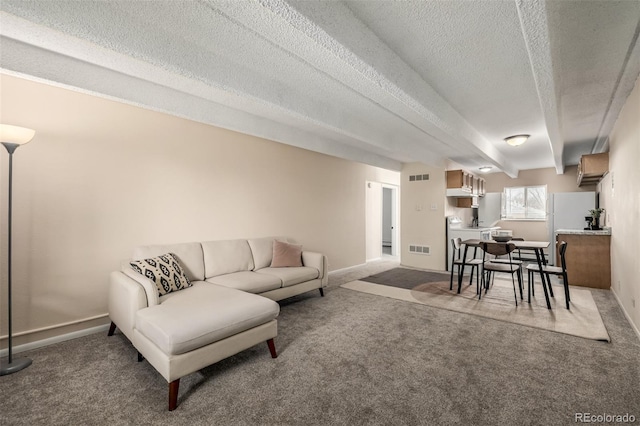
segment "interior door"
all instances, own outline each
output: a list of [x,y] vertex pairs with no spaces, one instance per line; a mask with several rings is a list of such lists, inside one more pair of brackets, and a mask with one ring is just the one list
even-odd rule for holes
[[393,256],[397,256],[398,242],[398,232],[397,219],[398,215],[397,210],[398,205],[397,196],[398,192],[397,187],[388,185],[383,185],[382,222],[382,238],[383,254],[387,254]]

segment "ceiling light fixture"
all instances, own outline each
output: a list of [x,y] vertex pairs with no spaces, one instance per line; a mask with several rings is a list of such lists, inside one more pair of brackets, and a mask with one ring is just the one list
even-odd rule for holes
[[492,170],[492,166],[483,166],[479,168],[479,171],[484,172],[490,172],[488,171]]
[[521,135],[516,135],[508,137],[504,139],[509,145],[514,146],[518,146],[524,144],[530,136],[531,135],[527,135],[523,134]]

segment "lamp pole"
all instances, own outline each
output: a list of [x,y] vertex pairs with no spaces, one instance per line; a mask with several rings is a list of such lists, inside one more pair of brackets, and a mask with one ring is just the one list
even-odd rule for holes
[[7,269],[8,275],[8,363],[4,363],[0,364],[0,376],[11,374],[19,371],[31,365],[32,360],[24,357],[13,359],[12,349],[12,256],[12,192],[13,154],[20,144],[8,142],[1,142],[5,147],[9,153],[8,180],[8,265]]

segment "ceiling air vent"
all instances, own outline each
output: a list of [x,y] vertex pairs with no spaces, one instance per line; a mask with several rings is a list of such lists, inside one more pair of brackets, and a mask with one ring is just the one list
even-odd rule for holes
[[410,175],[409,177],[409,181],[413,182],[414,181],[425,181],[429,180],[429,174],[420,174],[418,175]]
[[430,246],[414,245],[409,245],[409,251],[410,253],[426,255],[430,255]]

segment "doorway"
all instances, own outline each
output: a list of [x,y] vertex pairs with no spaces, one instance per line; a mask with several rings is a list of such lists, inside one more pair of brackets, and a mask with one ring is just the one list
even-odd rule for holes
[[399,228],[398,221],[399,216],[398,212],[399,204],[398,200],[399,194],[398,187],[382,183],[369,181],[366,185],[366,203],[365,224],[366,246],[366,261],[372,261],[387,257],[400,257],[399,242]]
[[382,184],[382,232],[381,251],[383,256],[391,256],[396,257],[398,253],[398,243],[397,208],[398,204],[397,199],[397,187],[395,186]]

